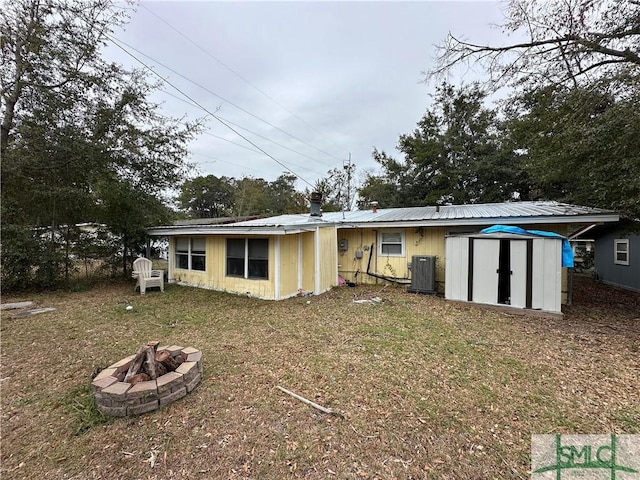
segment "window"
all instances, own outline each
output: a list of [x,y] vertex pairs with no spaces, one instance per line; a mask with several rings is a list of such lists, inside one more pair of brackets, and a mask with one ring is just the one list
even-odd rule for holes
[[196,237],[192,238],[186,237],[176,237],[175,258],[175,268],[182,269],[205,271],[206,259],[206,239],[203,237]]
[[226,255],[227,267],[226,275],[244,278],[259,279],[268,279],[268,265],[269,243],[268,239],[229,238],[227,241],[227,253]]
[[404,256],[404,234],[401,230],[396,232],[380,232],[379,237],[379,251],[380,255],[391,256]]
[[629,265],[629,239],[614,239],[614,263],[618,265]]

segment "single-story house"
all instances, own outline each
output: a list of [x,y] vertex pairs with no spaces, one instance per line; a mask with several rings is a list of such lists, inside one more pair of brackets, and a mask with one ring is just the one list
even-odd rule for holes
[[[555,232],[566,236],[571,226],[618,221],[618,215],[611,211],[551,202],[514,202],[507,203],[379,209],[344,212],[321,213],[319,207],[312,205],[311,214],[284,215],[221,225],[196,224],[163,226],[149,229],[149,235],[169,237],[169,281],[194,286],[277,300],[303,293],[320,294],[342,282],[365,283],[391,282],[404,284],[418,291],[445,291],[445,267],[455,253],[446,252],[446,237],[466,235],[471,239],[483,228],[498,224]],[[567,269],[562,269],[558,283],[559,295],[566,301]],[[416,274],[428,276],[426,284],[416,281]],[[520,251],[519,244],[514,244],[513,252]],[[508,267],[508,261],[495,259]],[[525,246],[522,255],[532,250]],[[561,248],[557,241],[553,249]],[[497,298],[491,303],[500,304]]]
[[594,239],[594,269],[597,279],[605,283],[640,293],[640,222],[627,220],[622,220],[616,224],[597,225],[588,231],[588,236]]

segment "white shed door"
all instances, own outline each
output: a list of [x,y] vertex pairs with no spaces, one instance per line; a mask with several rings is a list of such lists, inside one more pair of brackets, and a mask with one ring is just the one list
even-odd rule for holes
[[520,240],[512,240],[510,243],[510,265],[511,275],[510,286],[511,306],[522,308],[526,308],[527,286],[527,242]]
[[493,304],[498,304],[498,276],[500,245],[500,241],[495,239],[473,239],[473,270],[472,301],[480,303]]
[[555,238],[536,238],[533,242],[533,271],[532,308],[555,312],[561,312],[562,274],[562,260],[561,256],[562,240]]
[[445,245],[445,298],[452,300],[459,300],[468,301],[468,296],[469,243],[470,239],[467,237],[447,237]]

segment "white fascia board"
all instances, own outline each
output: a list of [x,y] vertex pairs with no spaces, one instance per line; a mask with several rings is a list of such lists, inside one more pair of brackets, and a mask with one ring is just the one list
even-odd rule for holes
[[161,227],[157,228],[152,228],[147,230],[147,234],[151,236],[180,236],[203,235],[266,235],[270,236],[279,235],[285,235],[301,233],[315,230],[314,228],[286,227],[259,227],[233,228],[229,227],[225,228],[187,227]]
[[461,219],[422,220],[404,221],[374,222],[348,222],[337,224],[338,229],[347,228],[383,228],[428,227],[457,226],[480,226],[497,224],[512,225],[555,224],[605,222],[615,222],[619,221],[619,215],[615,214],[609,214],[605,215],[577,215],[562,217],[550,216],[528,217],[505,217]]

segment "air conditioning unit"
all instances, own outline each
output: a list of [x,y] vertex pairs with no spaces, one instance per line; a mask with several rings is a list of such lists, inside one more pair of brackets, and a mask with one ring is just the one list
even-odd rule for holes
[[435,282],[435,278],[436,256],[414,255],[412,256],[411,271],[411,285],[408,291],[415,293],[427,293],[431,294],[436,293]]

